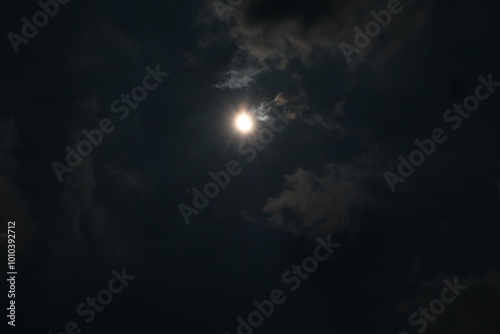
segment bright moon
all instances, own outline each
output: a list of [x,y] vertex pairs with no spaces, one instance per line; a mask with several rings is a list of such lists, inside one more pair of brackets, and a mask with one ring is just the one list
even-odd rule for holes
[[236,126],[239,131],[244,133],[248,132],[252,129],[253,125],[253,121],[252,121],[251,117],[246,114],[243,113],[243,114],[238,115],[236,119]]

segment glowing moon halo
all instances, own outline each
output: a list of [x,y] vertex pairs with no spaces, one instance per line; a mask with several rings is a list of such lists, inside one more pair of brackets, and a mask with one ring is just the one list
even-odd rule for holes
[[236,127],[240,132],[245,133],[249,132],[253,127],[253,121],[251,117],[247,114],[245,113],[241,113],[236,117],[236,121],[235,123]]

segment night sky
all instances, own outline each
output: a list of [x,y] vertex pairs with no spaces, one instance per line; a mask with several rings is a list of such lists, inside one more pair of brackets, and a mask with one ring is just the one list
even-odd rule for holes
[[[31,0],[5,3],[1,12],[2,42],[0,120],[0,228],[2,333],[97,333],[332,334],[499,333],[500,285],[500,92],[499,3],[494,1],[432,0],[221,0],[123,1]],[[9,295],[11,289],[7,249],[15,249],[15,297]],[[15,322],[7,317],[12,300],[15,304]],[[246,117],[248,129],[237,126],[240,116]]]

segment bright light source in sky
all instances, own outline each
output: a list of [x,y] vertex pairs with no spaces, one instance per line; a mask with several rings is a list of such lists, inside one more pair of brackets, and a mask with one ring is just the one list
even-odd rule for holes
[[236,121],[236,128],[241,132],[245,133],[250,131],[253,127],[253,121],[251,117],[247,114],[246,113],[242,113],[237,116]]

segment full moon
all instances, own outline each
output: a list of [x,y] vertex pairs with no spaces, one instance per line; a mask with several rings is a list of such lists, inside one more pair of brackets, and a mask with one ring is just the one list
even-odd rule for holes
[[253,127],[253,121],[251,117],[247,114],[245,113],[244,113],[237,115],[235,125],[236,123],[236,128],[241,132],[245,133],[250,131]]

